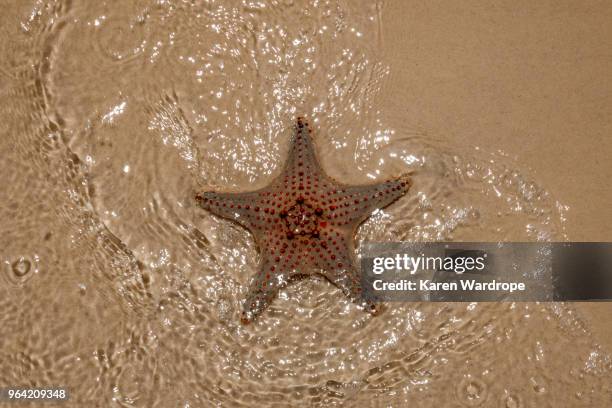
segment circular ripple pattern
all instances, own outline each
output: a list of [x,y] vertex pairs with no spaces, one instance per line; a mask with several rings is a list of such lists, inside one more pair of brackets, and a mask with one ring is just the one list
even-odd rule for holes
[[502,397],[501,402],[501,407],[506,408],[519,408],[523,407],[520,398],[512,395],[507,395]]
[[[322,164],[332,177],[352,185],[412,173],[412,192],[372,218],[357,233],[357,247],[365,240],[562,240],[564,207],[502,155],[445,146],[376,110],[376,102],[389,70],[376,47],[380,44],[381,4],[371,1],[201,1],[181,2],[159,1],[118,2],[111,7],[101,2],[50,2],[16,2],[1,17],[0,71],[3,96],[12,102],[0,108],[1,153],[5,161],[0,170],[8,188],[0,190],[0,217],[12,235],[2,234],[2,255],[10,280],[0,286],[3,335],[0,339],[0,384],[71,385],[70,406],[263,406],[364,406],[431,407],[451,402],[460,406],[606,406],[611,398],[609,357],[594,344],[588,330],[567,305],[511,304],[389,304],[377,318],[362,312],[325,280],[313,278],[285,288],[262,317],[247,327],[239,324],[241,304],[259,259],[252,237],[242,228],[195,208],[194,192],[220,190],[245,191],[262,187],[277,174],[287,154],[290,126],[298,114],[310,118]],[[24,253],[32,265],[19,285],[16,272],[26,271]]]
[[465,406],[471,407],[480,406],[487,398],[487,386],[482,382],[469,376],[459,383],[457,393],[458,400]]
[[22,277],[26,275],[30,270],[31,266],[31,262],[28,260],[22,257],[20,257],[20,258],[12,263],[12,270],[14,274],[18,277]]

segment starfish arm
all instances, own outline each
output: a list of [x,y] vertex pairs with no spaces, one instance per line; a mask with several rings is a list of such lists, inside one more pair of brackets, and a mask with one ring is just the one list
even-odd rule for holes
[[360,306],[366,311],[372,314],[377,314],[380,310],[380,306],[366,299],[363,295],[362,284],[359,268],[355,263],[354,258],[351,254],[353,245],[351,244],[344,248],[335,251],[337,264],[336,262],[333,267],[326,268],[321,274],[328,280],[342,291],[344,295],[350,299],[354,303]]
[[205,192],[196,194],[196,201],[199,206],[215,215],[237,222],[247,228],[256,228],[259,224],[255,216],[254,208],[258,209],[257,205],[258,199],[257,193],[227,193]]
[[378,314],[381,309],[380,305],[373,302],[367,299],[363,296],[362,283],[360,277],[354,267],[350,269],[341,269],[325,273],[324,276],[337,287],[354,303],[363,308],[363,310],[374,315]]
[[265,310],[277,295],[279,290],[287,285],[291,281],[289,273],[279,273],[273,263],[264,261],[260,265],[259,271],[252,280],[244,303],[241,318],[242,324],[247,324],[251,322]]
[[294,126],[294,130],[292,134],[288,155],[284,168],[284,174],[291,175],[305,174],[310,176],[314,179],[316,177],[323,179],[327,178],[322,171],[320,164],[317,158],[316,149],[312,136],[312,131],[306,120],[302,118],[298,118],[297,122]]
[[329,219],[333,225],[356,225],[360,223],[370,215],[374,210],[383,208],[391,204],[405,194],[410,189],[412,182],[409,176],[404,176],[395,180],[387,181],[379,184],[356,186],[346,186],[333,191],[330,197],[329,214]]

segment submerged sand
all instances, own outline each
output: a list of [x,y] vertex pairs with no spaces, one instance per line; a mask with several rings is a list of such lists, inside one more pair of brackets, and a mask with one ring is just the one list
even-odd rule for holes
[[602,2],[444,2],[228,1],[88,3],[60,1],[10,1],[0,17],[0,176],[6,182],[0,192],[0,261],[0,385],[68,386],[71,406],[197,407],[202,406],[386,406],[581,407],[606,406],[612,401],[611,372],[612,329],[609,304],[457,303],[392,303],[380,317],[366,315],[324,280],[307,280],[284,290],[265,316],[245,328],[239,321],[241,302],[258,260],[257,248],[247,231],[195,208],[194,192],[210,188],[243,191],[263,186],[274,177],[285,157],[291,124],[297,114],[310,117],[322,163],[329,174],[349,184],[378,181],[411,171],[415,185],[411,193],[361,226],[357,241],[440,240],[605,240],[612,238],[609,175],[612,56],[610,52],[612,5]]

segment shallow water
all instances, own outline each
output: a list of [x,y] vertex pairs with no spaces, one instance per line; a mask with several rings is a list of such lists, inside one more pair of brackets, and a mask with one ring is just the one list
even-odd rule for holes
[[281,169],[294,116],[310,117],[322,165],[331,175],[347,183],[373,182],[411,172],[415,184],[410,194],[374,216],[359,229],[357,241],[440,240],[564,240],[566,208],[500,151],[451,146],[423,129],[403,123],[401,116],[376,109],[391,68],[378,51],[384,40],[381,2],[216,1],[145,1],[116,3],[13,1],[0,18],[1,172],[7,188],[0,190],[2,238],[0,385],[64,385],[72,391],[69,406],[197,407],[202,406],[454,406],[513,407],[606,406],[612,401],[611,360],[570,305],[521,303],[389,304],[381,316],[366,315],[325,280],[307,280],[284,289],[268,311],[249,327],[239,323],[241,303],[258,261],[257,249],[248,231],[196,208],[193,193],[207,189],[243,191],[263,186]]

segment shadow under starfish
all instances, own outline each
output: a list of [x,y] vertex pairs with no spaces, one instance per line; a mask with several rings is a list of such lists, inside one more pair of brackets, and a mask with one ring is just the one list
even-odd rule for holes
[[257,274],[252,281],[243,309],[241,320],[244,324],[249,323],[266,309],[281,288],[292,282],[316,274],[321,275],[342,290],[345,295],[371,313],[378,313],[379,307],[363,298],[359,269],[354,258],[354,237],[358,226],[375,210],[389,205],[407,192],[412,184],[408,176],[378,184],[354,186],[343,185],[325,174],[317,159],[309,125],[303,118],[299,117],[296,122],[287,161],[282,172],[266,187],[253,192],[237,193],[204,192],[196,195],[196,200],[200,207],[214,214],[237,222],[252,232],[260,251],[261,258]]

